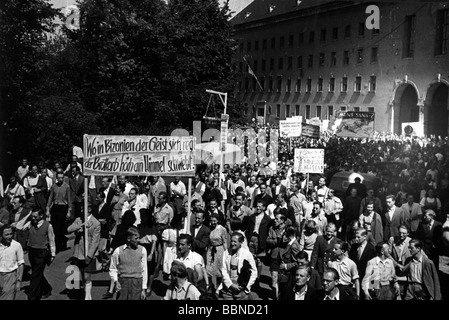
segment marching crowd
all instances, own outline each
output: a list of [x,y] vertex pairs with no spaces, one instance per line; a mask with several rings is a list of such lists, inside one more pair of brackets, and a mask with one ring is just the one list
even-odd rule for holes
[[[0,214],[0,299],[14,299],[23,275],[24,255],[28,253],[31,269],[28,299],[37,300],[48,297],[52,289],[44,275],[45,266],[50,264],[58,253],[67,250],[67,234],[75,234],[74,247],[71,262],[81,268],[85,300],[91,300],[91,273],[109,271],[110,283],[103,299],[141,300],[152,294],[153,280],[161,274],[170,282],[164,300],[201,299],[250,300],[262,297],[261,273],[263,264],[270,272],[270,298],[277,300],[442,300],[438,270],[440,255],[448,255],[449,223],[449,146],[444,139],[397,139],[359,140],[326,136],[316,140],[300,138],[288,143],[292,146],[325,148],[326,172],[315,181],[307,179],[305,174],[293,171],[293,157],[290,148],[282,149],[273,175],[266,175],[265,164],[246,164],[199,166],[190,188],[178,177],[88,176],[88,213],[86,222],[84,211],[84,177],[82,171],[82,152],[76,151],[67,168],[56,162],[52,168],[30,164],[25,158],[0,194],[3,198]],[[381,184],[367,187],[359,177],[340,195],[328,187],[333,172],[350,171],[377,176]],[[405,164],[401,170],[386,173],[377,167],[376,163],[393,161]],[[88,238],[86,251],[84,240],[86,228]]]

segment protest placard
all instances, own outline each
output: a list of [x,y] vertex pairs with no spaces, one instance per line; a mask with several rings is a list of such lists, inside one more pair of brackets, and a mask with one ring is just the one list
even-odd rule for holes
[[301,136],[302,128],[302,124],[300,121],[288,120],[282,120],[280,121],[279,122],[279,128],[281,136],[286,135],[284,136],[291,137],[297,137]]
[[337,113],[336,126],[336,135],[342,137],[365,138],[372,137],[374,133],[374,126],[375,112],[346,111]]
[[89,175],[132,175],[147,176],[151,175],[166,176],[193,176],[195,172],[195,151],[196,141],[194,137],[160,136],[126,136],[84,135],[84,174]]
[[302,123],[302,129],[301,134],[302,136],[309,137],[317,139],[321,138],[320,137],[320,127],[315,125],[307,124]]
[[324,149],[308,149],[296,148],[294,151],[294,169],[293,167],[294,172],[311,173],[324,173]]

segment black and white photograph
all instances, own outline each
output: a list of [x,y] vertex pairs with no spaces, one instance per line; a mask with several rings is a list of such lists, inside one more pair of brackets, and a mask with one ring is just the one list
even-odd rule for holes
[[2,0],[0,6],[0,300],[112,301],[116,300],[179,301],[165,315],[216,318],[233,316],[272,318],[293,306],[274,302],[293,300],[449,300],[449,1],[259,0]]

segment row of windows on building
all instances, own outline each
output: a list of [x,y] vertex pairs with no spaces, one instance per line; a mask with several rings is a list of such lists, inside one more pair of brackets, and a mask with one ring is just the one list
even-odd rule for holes
[[[293,70],[293,56],[288,56],[284,61],[284,56],[277,59],[277,71],[282,70],[286,67],[287,70]],[[260,60],[260,71],[263,72],[267,71],[267,67],[269,71],[275,71],[275,58],[271,58],[268,60],[264,59]],[[370,54],[370,63],[377,63],[378,59],[378,47],[372,47]],[[358,48],[356,54],[356,61],[358,65],[364,62],[364,48]],[[350,50],[344,50],[342,58],[342,65],[346,66],[350,64]],[[330,67],[337,67],[337,52],[330,52],[330,58],[329,63]],[[318,67],[324,67],[326,62],[326,54],[322,51],[318,56]],[[304,57],[301,55],[296,58],[296,67],[299,69],[304,69]],[[259,72],[259,60],[256,59],[251,62],[248,62],[254,72]],[[314,65],[314,55],[310,53],[307,57],[307,68],[311,69]],[[244,72],[245,64],[241,61],[239,64],[239,71]]]
[[[269,76],[268,79],[261,77],[260,79],[253,77],[250,89],[250,78],[246,78],[243,85],[241,80],[238,83],[238,92],[242,92],[243,89],[245,92],[254,91],[264,92],[266,90],[269,92],[277,91],[275,92],[282,92],[283,84],[283,76],[276,76],[276,88],[273,86],[275,85],[273,76]],[[305,92],[308,93],[312,92],[313,86],[313,79],[307,79],[297,78],[295,84],[295,92],[301,92],[303,81],[305,85]],[[353,85],[354,92],[362,92],[362,76],[356,76]],[[349,87],[348,86],[349,81],[347,76],[342,76],[340,83],[340,92],[348,92]],[[376,92],[376,76],[372,75],[369,79],[368,86],[368,91],[372,92]],[[330,77],[327,86],[327,92],[335,92],[336,86],[336,77]],[[316,82],[316,92],[324,92],[324,78],[318,78]],[[285,82],[285,92],[292,92],[292,78],[287,78]]]
[[[283,118],[287,118],[293,116],[303,116],[304,119],[311,119],[316,117],[322,120],[331,120],[334,115],[334,105],[328,105],[327,108],[320,105],[313,106],[309,105],[304,105],[301,109],[301,105],[297,104],[293,107],[289,104],[285,104],[283,110],[281,108],[281,104],[276,104],[275,117],[280,119]],[[340,106],[340,111],[354,111],[358,112],[363,111],[374,112],[374,107],[370,107],[364,108],[359,106],[355,106],[350,108],[347,106]],[[244,114],[247,115],[250,111],[247,103],[245,103]],[[268,116],[272,115],[272,107],[270,104],[267,108]],[[252,108],[252,114],[255,115],[257,111],[255,105]]]
[[[435,46],[434,51],[435,55],[442,55],[447,54],[449,38],[449,9],[437,10],[436,18],[435,41]],[[416,19],[416,15],[410,15],[405,17],[404,26],[404,37],[403,58],[410,58],[414,56],[415,47]],[[259,51],[259,40],[255,40],[253,47],[253,42],[249,41],[246,42],[246,52]],[[352,27],[350,24],[345,26],[343,35],[345,39],[350,39],[352,34]],[[366,28],[365,22],[360,22],[358,26],[358,37],[364,37]],[[320,32],[320,42],[323,43],[327,40],[327,28],[322,28]],[[339,34],[339,27],[333,27],[331,33],[332,40],[338,40]],[[303,45],[305,42],[305,33],[301,32],[297,37],[297,42],[299,46]],[[311,44],[315,43],[315,31],[310,31],[308,34],[308,43]],[[293,48],[295,41],[295,35],[291,34],[288,37],[288,46]],[[280,36],[278,44],[279,48],[285,48],[285,36]],[[272,37],[270,43],[270,49],[276,49],[276,37]],[[262,50],[267,50],[268,39],[262,39]],[[239,47],[241,53],[244,52],[244,42],[240,42]],[[372,34],[375,35],[379,34],[379,29],[372,29]]]
[[[308,34],[308,39],[304,39],[306,38],[305,32],[302,32],[297,35],[297,44],[302,45],[306,43],[306,40],[310,44],[315,44],[315,31],[310,31]],[[246,46],[246,52],[259,51],[259,40],[255,40],[254,43],[250,41],[247,41]],[[343,34],[344,39],[350,39],[352,32],[352,27],[350,24],[345,26]],[[327,28],[321,28],[319,35],[319,39],[320,43],[326,42],[327,36]],[[360,22],[358,28],[358,36],[364,38],[366,29],[365,22]],[[338,40],[340,31],[338,27],[334,27],[331,31],[331,40]],[[293,47],[295,42],[295,34],[290,34],[287,39],[287,43],[288,47]],[[279,36],[278,47],[280,48],[284,48],[286,44],[286,36]],[[270,49],[276,49],[276,44],[277,40],[275,36],[270,39]],[[268,39],[262,39],[261,44],[262,50],[266,50],[268,45]],[[371,31],[373,35],[379,34],[379,29],[372,29]],[[244,42],[240,42],[240,52],[244,52]]]

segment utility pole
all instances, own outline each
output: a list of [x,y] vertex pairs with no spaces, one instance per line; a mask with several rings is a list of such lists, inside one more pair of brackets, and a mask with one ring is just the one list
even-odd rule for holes
[[[223,154],[226,150],[228,127],[229,115],[226,114],[227,108],[227,93],[220,92],[212,90],[206,89],[207,93],[219,95],[220,99],[224,106],[224,112],[221,116],[220,120],[221,124],[220,129],[220,161],[219,184],[219,188],[221,188],[223,168],[224,164],[223,163]],[[224,213],[224,203],[222,200],[222,209]]]

